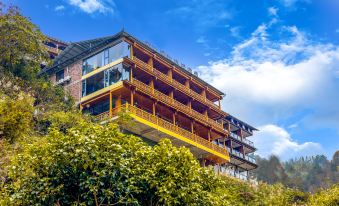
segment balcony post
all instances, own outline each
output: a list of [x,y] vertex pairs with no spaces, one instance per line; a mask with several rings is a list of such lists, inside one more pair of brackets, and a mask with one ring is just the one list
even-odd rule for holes
[[116,104],[115,104],[119,111],[120,111],[121,107],[120,109],[121,105],[121,95],[118,95],[116,100]]
[[172,68],[169,68],[168,73],[169,74],[167,74],[170,80],[170,82],[172,82],[172,78],[173,80],[172,75]]
[[[130,75],[130,81],[133,82],[133,69],[131,66]],[[134,70],[136,68],[136,64],[134,64]]]
[[219,109],[221,109],[221,101],[219,97],[218,102]]
[[112,115],[112,93],[110,90],[109,97],[109,116],[111,119]]
[[211,128],[209,128],[208,133],[208,141],[211,142]]
[[176,111],[175,111],[172,116],[173,118],[173,124],[176,125]]
[[154,94],[154,78],[152,77],[150,82],[149,85],[150,86],[152,90],[152,94]]
[[134,91],[132,88],[130,91],[130,102],[133,107],[134,104]]
[[208,122],[208,107],[204,112],[205,117],[206,115],[206,119]]
[[130,45],[130,56],[133,61],[134,57],[134,55],[133,57],[134,53],[134,49],[133,45]]
[[192,120],[191,123],[191,133],[195,134],[194,133],[194,120]]
[[153,56],[151,56],[148,61],[147,63],[152,69],[153,72]]
[[190,87],[189,79],[186,79],[185,81],[185,85],[187,88],[191,88]]
[[156,103],[157,105],[156,101],[153,101],[152,106],[152,110],[154,117],[156,114]]

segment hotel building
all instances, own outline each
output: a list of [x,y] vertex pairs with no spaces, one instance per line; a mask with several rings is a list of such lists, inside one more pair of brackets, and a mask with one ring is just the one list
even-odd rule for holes
[[123,31],[115,35],[101,38],[71,43],[55,58],[52,66],[41,71],[48,74],[53,82],[62,86],[72,95],[83,112],[89,113],[102,121],[117,118],[119,111],[127,111],[132,118],[133,124],[124,125],[123,130],[141,137],[150,144],[158,142],[162,138],[169,138],[175,146],[186,146],[200,162],[204,166],[212,165],[217,173],[230,175],[243,179],[248,179],[248,172],[257,167],[252,153],[256,150],[252,142],[248,139],[256,129],[249,125],[230,115],[221,109],[221,104],[224,94],[209,84],[162,53],[158,52],[129,34]]

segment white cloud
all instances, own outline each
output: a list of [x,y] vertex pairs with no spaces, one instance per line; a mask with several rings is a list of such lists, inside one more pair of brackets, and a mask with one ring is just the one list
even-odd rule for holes
[[60,11],[65,9],[65,6],[61,5],[57,5],[59,6],[56,6],[54,10],[56,11]]
[[115,5],[113,1],[111,0],[68,0],[68,1],[70,5],[78,7],[81,10],[87,13],[92,14],[96,12],[103,13],[103,14],[108,13],[114,13]]
[[313,1],[311,0],[280,0],[285,7],[291,7],[296,6],[294,5],[298,2],[310,3]]
[[339,29],[336,29],[335,32],[338,33],[339,33]]
[[[308,116],[297,119],[297,123],[312,129],[330,127],[339,131],[339,68],[339,46],[311,41],[306,33],[300,32],[296,26],[279,26],[276,21],[262,24],[252,33],[250,37],[234,47],[229,57],[218,61],[213,61],[198,67],[203,79],[205,79],[212,85],[226,93],[226,98],[223,102],[223,107],[226,111],[255,126],[264,125],[276,125],[304,110],[312,111]],[[315,148],[317,143],[297,143],[291,139],[287,132],[280,128],[270,126],[261,128],[267,133],[260,131],[261,139],[267,136],[268,132],[276,132],[275,137],[284,137],[283,144],[277,140],[266,144],[274,145],[285,144],[281,149],[274,149],[281,155],[287,155],[292,151],[294,156],[304,151],[306,156],[309,147]],[[272,153],[268,146],[259,145],[259,153]],[[274,36],[275,40],[271,36],[274,31],[278,31],[280,37]],[[309,137],[315,139],[322,137]]]
[[270,124],[259,127],[259,131],[252,139],[254,143],[258,149],[258,154],[263,157],[267,157],[273,154],[279,156],[283,160],[287,160],[291,158],[303,156],[309,156],[319,154],[324,152],[320,144],[312,142],[307,142],[300,144],[292,139],[290,135],[287,131],[282,128],[275,125]]
[[273,7],[269,7],[268,10],[269,15],[273,16],[277,16],[278,8]]

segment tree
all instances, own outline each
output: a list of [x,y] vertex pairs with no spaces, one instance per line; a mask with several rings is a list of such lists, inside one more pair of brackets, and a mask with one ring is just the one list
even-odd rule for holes
[[325,190],[321,190],[319,191],[314,195],[312,195],[309,201],[309,205],[312,206],[335,206],[339,205],[339,184],[334,184],[336,185],[331,186],[331,188]]
[[18,204],[23,205],[40,204],[44,205],[59,204],[84,204],[89,205],[112,204],[157,205],[174,205],[187,204],[208,205],[227,205],[227,195],[223,181],[214,174],[210,169],[201,167],[187,148],[177,148],[171,145],[168,139],[153,147],[147,145],[137,137],[120,133],[117,126],[113,124],[105,125],[99,125],[92,123],[81,122],[65,133],[58,128],[53,128],[45,138],[39,138],[36,142],[24,145],[23,152],[14,156],[9,167],[8,182],[2,186],[3,196],[1,204]]
[[4,4],[0,2],[0,68],[4,69],[7,72],[26,79],[34,77],[39,70],[41,62],[48,62],[48,55],[46,49],[43,45],[43,42],[46,38],[40,31],[37,26],[30,22],[28,18],[22,16],[18,8],[11,6],[6,8]]

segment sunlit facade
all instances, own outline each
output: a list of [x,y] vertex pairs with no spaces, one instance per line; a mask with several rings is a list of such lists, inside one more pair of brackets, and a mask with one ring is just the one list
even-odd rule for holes
[[221,101],[224,95],[221,91],[208,84],[190,71],[182,67],[175,62],[125,32],[121,32],[113,36],[79,42],[70,44],[56,59],[53,66],[42,71],[50,74],[52,82],[59,83],[58,77],[59,73],[63,73],[63,78],[70,80],[61,84],[70,92],[84,113],[89,113],[101,121],[105,121],[117,118],[119,111],[127,111],[132,118],[133,123],[124,126],[124,131],[137,135],[150,142],[156,143],[163,138],[169,138],[175,146],[187,146],[203,166],[213,166],[217,173],[230,175],[243,179],[248,179],[248,171],[257,167],[252,156],[255,149],[253,143],[247,139],[256,129],[228,114],[221,109]]

